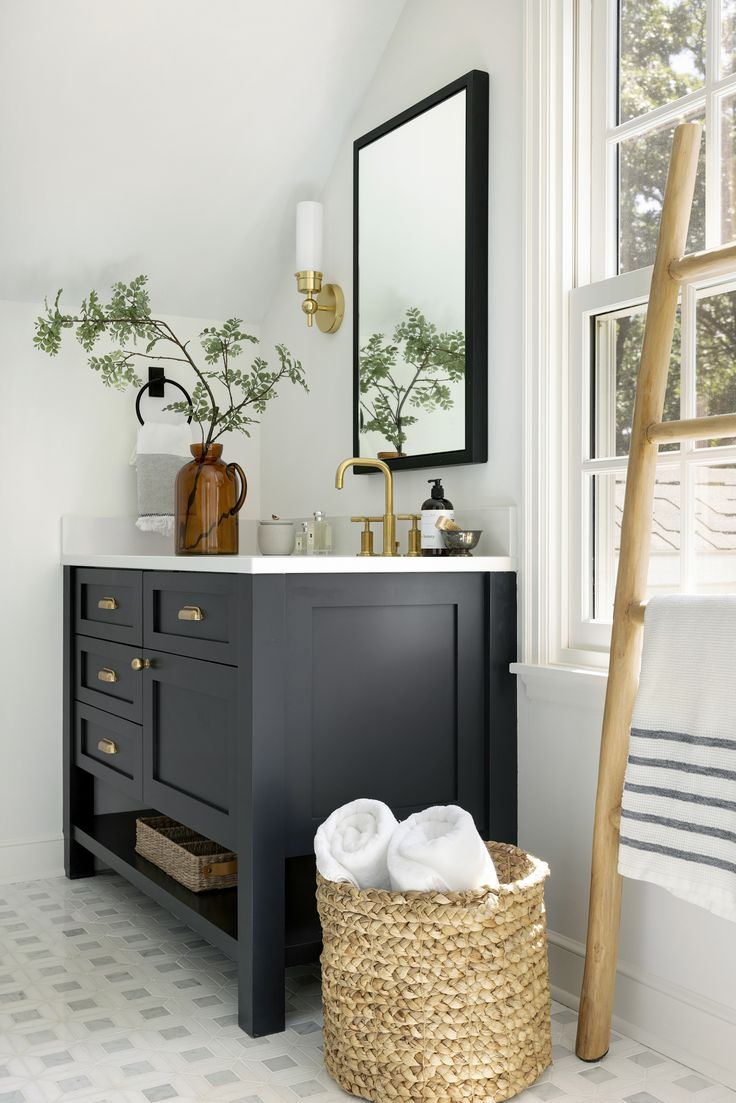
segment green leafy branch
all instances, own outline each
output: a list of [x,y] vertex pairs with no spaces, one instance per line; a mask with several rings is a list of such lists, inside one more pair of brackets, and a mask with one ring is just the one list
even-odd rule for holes
[[[52,357],[59,353],[65,329],[74,329],[76,338],[88,356],[88,367],[99,373],[103,384],[119,390],[141,386],[142,381],[135,369],[136,358],[184,363],[197,376],[190,402],[175,401],[164,408],[190,416],[200,427],[205,450],[226,432],[235,431],[250,436],[249,427],[259,420],[251,414],[262,414],[284,379],[309,391],[302,366],[281,344],[276,346],[277,366],[273,368],[260,355],[254,358],[248,369],[233,366],[233,361],[243,353],[246,345],[258,343],[258,338],[243,331],[241,319],[229,319],[219,327],[206,327],[199,336],[205,366],[199,366],[189,349],[190,341],[182,341],[166,321],[152,316],[146,276],[140,274],[129,283],[115,282],[108,304],[103,304],[94,289],[83,301],[77,314],[65,314],[60,307],[62,291],[58,292],[52,304],[45,300],[45,312],[36,319],[34,345]],[[103,336],[120,347],[95,355],[93,349]]]
[[[417,416],[407,412],[407,406],[432,412],[438,409],[449,410],[453,405],[451,385],[463,379],[465,372],[465,335],[459,331],[439,332],[416,307],[407,309],[405,319],[396,326],[390,342],[380,333],[372,334],[360,352],[359,380],[361,419],[361,433],[378,432],[400,452],[407,439],[406,429],[417,422]],[[411,369],[410,379],[402,382],[400,370]]]

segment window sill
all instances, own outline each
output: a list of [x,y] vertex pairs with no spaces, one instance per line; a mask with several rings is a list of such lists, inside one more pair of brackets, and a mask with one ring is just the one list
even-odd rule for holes
[[528,699],[535,701],[542,701],[576,707],[602,709],[604,703],[607,684],[607,671],[587,668],[557,665],[539,665],[523,663],[511,663],[510,672],[518,675],[523,685]]

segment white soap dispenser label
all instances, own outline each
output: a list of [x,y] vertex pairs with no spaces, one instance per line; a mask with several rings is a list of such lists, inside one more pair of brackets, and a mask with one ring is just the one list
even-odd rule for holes
[[444,546],[440,530],[436,526],[437,520],[442,517],[454,519],[454,510],[437,510],[422,510],[420,526],[421,534],[421,550],[432,550],[437,549],[442,550]]

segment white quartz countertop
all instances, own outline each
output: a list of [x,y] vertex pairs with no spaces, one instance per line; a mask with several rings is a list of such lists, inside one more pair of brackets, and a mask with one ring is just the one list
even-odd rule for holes
[[516,560],[510,557],[496,556],[398,557],[322,556],[293,555],[288,556],[234,555],[212,556],[191,556],[70,552],[65,552],[61,558],[62,564],[71,566],[126,569],[255,574],[315,574],[370,573],[503,572],[516,571]]

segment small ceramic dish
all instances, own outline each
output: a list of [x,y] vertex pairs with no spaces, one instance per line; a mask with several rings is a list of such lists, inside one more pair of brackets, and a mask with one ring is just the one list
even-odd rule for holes
[[259,521],[257,533],[258,547],[263,556],[291,555],[295,545],[295,526],[294,522],[279,520]]

